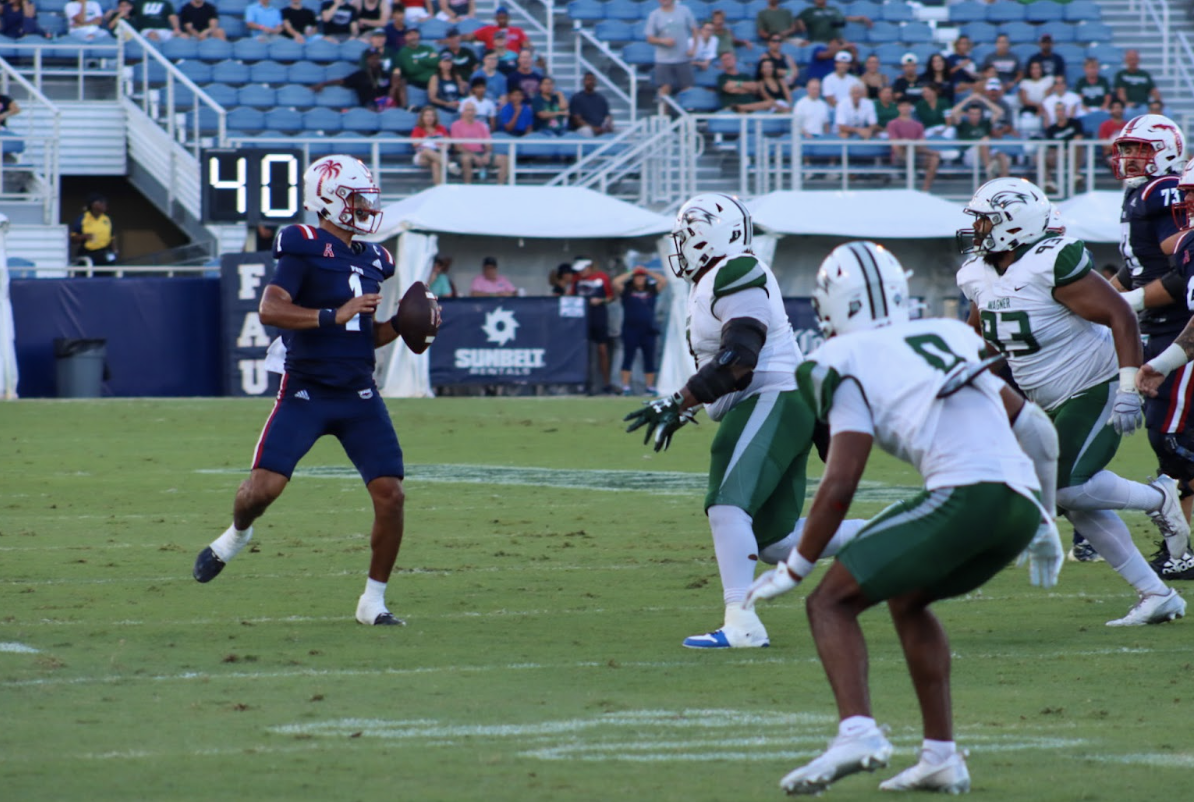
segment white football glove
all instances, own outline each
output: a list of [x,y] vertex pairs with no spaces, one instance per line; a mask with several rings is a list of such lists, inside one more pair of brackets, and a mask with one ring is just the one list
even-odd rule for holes
[[749,610],[753,609],[755,602],[759,600],[770,599],[788,592],[798,586],[802,579],[791,572],[786,562],[780,562],[774,569],[766,572],[758,577],[752,584],[743,603],[744,609]]
[[1064,552],[1057,527],[1053,520],[1042,520],[1033,539],[1017,560],[1017,567],[1028,564],[1031,585],[1047,589],[1056,586],[1064,560]]
[[1115,397],[1110,422],[1117,434],[1122,435],[1132,435],[1142,423],[1142,401],[1140,395],[1135,391],[1118,390]]

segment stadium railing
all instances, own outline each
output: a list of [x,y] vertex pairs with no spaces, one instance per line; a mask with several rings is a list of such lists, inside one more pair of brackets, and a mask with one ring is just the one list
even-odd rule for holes
[[[1194,97],[1194,48],[1184,31],[1175,31],[1175,46],[1174,71],[1178,86],[1189,97]],[[1188,134],[1192,131],[1191,124],[1194,120],[1194,115],[1184,114],[1183,128]]]
[[[577,20],[574,24],[574,59],[582,73],[586,71],[594,73],[600,86],[628,104],[630,120],[638,120],[638,105],[637,101],[639,77],[636,68],[627,63],[604,42],[598,39],[589,31]],[[583,55],[585,46],[596,50],[609,61],[607,67],[598,66]],[[607,75],[609,65],[627,76],[628,89],[624,90]]]
[[543,6],[545,17],[543,23],[538,19],[525,7],[515,0],[503,0],[497,4],[506,7],[514,18],[515,23],[526,29],[533,30],[546,38],[545,52],[545,58],[548,75],[555,75],[554,52],[554,9],[552,0],[524,0],[524,2],[533,2]]
[[1171,36],[1169,3],[1165,0],[1132,0],[1132,4],[1139,5],[1141,28],[1147,27],[1150,20],[1153,24],[1161,47],[1161,57],[1164,75],[1170,78],[1173,74],[1173,64],[1170,57],[1171,53],[1170,44]]
[[[9,119],[7,129],[11,133],[0,137],[0,150],[4,155],[0,160],[0,203],[41,204],[42,222],[48,225],[56,222],[58,212],[60,176],[59,159],[61,113],[59,108],[5,60],[0,57],[0,92],[13,98],[20,104],[21,113]],[[9,153],[14,157],[10,162]]]
[[[125,51],[116,40],[110,40],[86,44],[65,39],[43,40],[31,36],[0,47],[0,52],[14,68],[28,75],[32,84],[41,92],[45,93],[53,82],[53,93],[61,100],[111,99],[111,85],[119,80],[124,71]],[[62,97],[65,79],[74,82],[74,98]]]

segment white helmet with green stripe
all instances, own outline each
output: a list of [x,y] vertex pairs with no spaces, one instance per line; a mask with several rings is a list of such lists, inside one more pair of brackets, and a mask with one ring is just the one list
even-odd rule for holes
[[750,215],[745,206],[733,196],[717,193],[702,193],[692,198],[680,208],[672,232],[675,251],[669,256],[669,265],[676,276],[691,282],[695,275],[719,258],[728,258],[750,250],[753,226]]
[[1053,206],[1043,191],[1036,185],[1024,179],[1008,177],[991,180],[980,187],[963,211],[976,218],[973,228],[959,231],[959,243],[966,246],[965,239],[970,239],[971,245],[962,248],[962,252],[1001,253],[1014,250],[1020,246],[1033,243],[1045,237],[1052,218]]
[[854,241],[835,248],[822,263],[817,274],[812,300],[822,332],[828,337],[908,321],[910,317],[910,302],[906,271],[892,253],[881,246],[869,241]]

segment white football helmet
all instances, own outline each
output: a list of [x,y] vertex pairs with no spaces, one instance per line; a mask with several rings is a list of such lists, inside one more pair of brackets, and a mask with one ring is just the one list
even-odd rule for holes
[[1181,169],[1184,146],[1184,135],[1179,125],[1165,115],[1145,114],[1133,118],[1118,133],[1112,143],[1113,153],[1110,159],[1112,173],[1116,179],[1128,182],[1129,187],[1136,186],[1153,177],[1175,172]]
[[910,299],[906,272],[896,257],[882,246],[868,241],[853,241],[835,248],[823,261],[817,273],[812,300],[821,330],[828,337],[904,322],[910,320]]
[[362,234],[373,234],[381,224],[380,192],[372,177],[370,170],[359,160],[351,156],[333,155],[321,158],[310,165],[304,175],[304,207],[343,229]]
[[981,218],[991,224],[984,237],[974,227],[959,230],[956,234],[960,252],[965,253],[1002,253],[1039,240],[1046,235],[1051,221],[1053,206],[1041,189],[1027,180],[1016,178],[997,178],[986,183],[978,189],[964,211],[976,218],[975,227]]
[[1194,159],[1190,159],[1181,174],[1177,188],[1180,193],[1184,193],[1184,200],[1174,203],[1172,207],[1175,222],[1182,230],[1194,227]]
[[1066,230],[1060,211],[1056,204],[1051,204],[1050,217],[1046,233],[1060,235],[1064,235]]
[[750,215],[745,206],[734,197],[718,193],[702,193],[687,201],[678,211],[672,234],[675,251],[669,255],[669,265],[676,276],[691,282],[694,276],[717,258],[734,256],[750,250],[753,225]]

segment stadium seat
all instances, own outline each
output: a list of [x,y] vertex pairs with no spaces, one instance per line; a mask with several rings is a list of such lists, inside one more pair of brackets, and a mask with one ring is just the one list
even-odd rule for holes
[[248,33],[247,26],[242,17],[226,15],[223,15],[218,18],[218,24],[225,32],[227,37],[231,40],[235,40],[245,37]]
[[622,59],[632,66],[654,66],[654,46],[645,42],[634,42],[626,46],[622,51]]
[[957,24],[986,21],[988,5],[971,0],[963,0],[965,1],[949,7],[949,22]]
[[218,131],[219,116],[214,110],[206,106],[201,106],[198,111],[192,110],[185,113],[184,120],[188,133],[194,131],[197,119],[198,127],[201,134],[209,134]]
[[241,106],[229,111],[225,121],[228,127],[246,131],[255,132],[262,130],[265,126],[264,121],[264,114],[257,109]]
[[1034,42],[1022,42],[1012,45],[1011,51],[1020,57],[1022,63],[1026,63],[1028,59],[1039,51],[1039,44]]
[[602,20],[594,26],[593,33],[596,38],[607,43],[622,44],[635,41],[634,32],[631,22],[619,20]]
[[1082,125],[1084,133],[1087,138],[1097,138],[1098,130],[1101,124],[1110,118],[1110,114],[1104,111],[1096,110],[1088,113],[1079,118]]
[[437,43],[445,38],[448,30],[452,27],[448,22],[437,19],[424,19],[418,26],[424,42],[433,43]]
[[1018,21],[1024,21],[1026,17],[1024,6],[1017,2],[997,2],[987,6],[987,21],[997,24]]
[[138,92],[143,82],[147,79],[150,86],[160,86],[166,82],[166,69],[158,61],[146,61],[135,65],[133,69],[133,82]]
[[36,17],[39,27],[45,32],[55,36],[61,36],[65,34],[68,28],[66,18],[60,14],[44,12],[39,12]]
[[[308,131],[321,131],[325,133],[334,133],[340,131],[342,114],[330,108],[315,108],[303,114],[303,128]],[[329,87],[326,92],[339,87]]]
[[303,49],[303,57],[307,60],[322,63],[330,63],[341,59],[339,44],[325,40],[317,40],[312,42],[306,43]]
[[342,61],[331,64],[326,67],[327,80],[337,80],[345,77],[358,70],[357,61]]
[[[340,58],[355,65],[359,62],[360,58],[368,48],[367,44],[361,40],[357,39],[351,39],[340,44]],[[426,43],[428,37],[424,37],[423,41]]]
[[902,56],[906,51],[902,43],[896,42],[890,42],[878,46],[870,52],[877,57],[878,57],[881,65],[890,66],[899,64]]
[[372,143],[363,140],[364,135],[356,132],[345,132],[334,137],[335,143],[335,152],[357,157],[363,160],[372,159]]
[[[689,8],[699,25],[702,20],[706,20],[710,18],[714,10],[720,9],[726,12],[726,21],[730,23],[743,21],[748,19],[753,23],[756,16],[739,12],[732,17],[728,10],[717,3],[712,3],[705,0],[684,0],[684,4]],[[738,5],[732,2],[727,5],[733,6]],[[753,38],[757,38],[757,28]]]
[[867,42],[868,30],[862,23],[856,22],[847,22],[842,29],[842,37],[848,41],[853,42]]
[[365,134],[372,134],[377,132],[379,128],[379,116],[378,112],[365,108],[355,108],[344,112],[341,121],[341,126],[344,131],[350,131]]
[[327,80],[327,71],[325,67],[308,61],[303,61],[290,65],[287,69],[287,83],[310,85]]
[[416,108],[421,108],[428,104],[428,98],[426,90],[416,87],[408,85],[407,90],[407,102],[409,107]]
[[38,10],[46,12],[61,13],[65,10],[66,3],[70,0],[45,0],[36,4],[38,9]]
[[717,93],[709,89],[698,87],[693,87],[684,90],[677,94],[675,99],[686,111],[699,113],[708,112],[715,112],[721,108]]
[[934,38],[933,31],[931,27],[928,23],[916,21],[906,23],[901,27],[900,34],[901,40],[907,43],[932,42]]
[[266,112],[264,116],[264,130],[289,133],[295,133],[303,130],[305,126],[303,114],[291,108],[275,108]]
[[[191,89],[175,81],[173,89],[174,101],[175,109],[181,111],[194,106],[195,94]],[[163,105],[168,101],[163,90],[162,101]]]
[[456,26],[462,35],[469,35],[473,33],[477,30],[485,26],[486,22],[473,18],[460,20]]
[[289,63],[301,61],[304,56],[304,45],[287,38],[280,38],[270,42],[268,46],[268,58],[274,61]]
[[719,70],[711,66],[710,68],[702,70],[698,69],[694,71],[694,83],[696,87],[709,88],[716,88]]
[[757,30],[754,19],[749,20],[743,20],[726,26],[730,28],[735,38],[753,42],[757,40]]
[[1072,0],[1074,1],[1064,6],[1064,19],[1068,22],[1082,22],[1089,21],[1093,22],[1101,20],[1101,11],[1099,6],[1092,0]]
[[316,103],[318,107],[335,108],[351,108],[360,106],[357,95],[354,91],[341,86],[329,86],[316,93]]
[[[755,15],[751,14],[745,5],[738,3],[731,2],[725,5],[716,7],[724,11],[727,22],[736,22],[744,20],[755,20]],[[701,9],[701,13],[707,16],[696,15],[698,21],[708,18],[706,12],[710,7],[706,4],[702,4]]]
[[237,105],[239,97],[239,89],[222,83],[210,83],[201,87],[201,90],[214,102],[226,109]]
[[1040,25],[1037,30],[1038,37],[1047,34],[1051,35],[1055,44],[1072,42],[1075,40],[1076,26],[1062,21],[1051,21]]
[[1026,6],[1026,20],[1030,22],[1039,23],[1054,21],[1060,21],[1064,19],[1064,6],[1060,3],[1049,0],[1039,0]]
[[1102,43],[1090,46],[1087,50],[1087,56],[1098,59],[1101,65],[1106,65],[1116,70],[1119,69],[1123,62],[1123,51],[1118,47],[1109,43]]
[[262,109],[272,108],[277,105],[277,92],[272,87],[258,84],[254,84],[241,88],[238,92],[238,105]]
[[274,61],[262,61],[250,65],[248,69],[249,76],[248,81],[253,83],[274,84],[282,84],[288,81],[288,66]]
[[881,6],[882,20],[890,22],[908,22],[913,20],[914,16],[911,8],[907,3],[894,0],[889,0]]
[[212,66],[205,62],[194,60],[179,62],[176,66],[181,73],[192,81],[200,85],[209,83],[212,79]]
[[869,30],[866,41],[875,44],[879,44],[898,41],[902,38],[900,26],[894,23],[881,21],[876,21]]
[[1085,54],[1085,49],[1082,45],[1071,43],[1055,44],[1054,52],[1063,58],[1067,65],[1067,68],[1075,66],[1081,69]]
[[217,0],[216,6],[220,13],[233,16],[243,17],[246,10],[251,0]]
[[175,62],[186,59],[198,59],[198,41],[194,39],[173,38],[161,45],[160,51],[163,56]]
[[929,60],[932,55],[941,52],[941,46],[934,43],[922,43],[909,46],[909,50],[916,55],[922,70],[926,67]]
[[249,82],[249,70],[244,64],[233,60],[225,60],[212,65],[212,81],[235,85],[242,85]]
[[413,145],[407,142],[398,142],[387,139],[384,139],[379,142],[378,147],[379,155],[383,160],[388,159],[392,160],[399,159],[404,160],[413,155],[414,151]]
[[988,22],[979,21],[965,23],[960,26],[959,33],[969,36],[974,43],[989,42],[994,42],[998,32],[996,26]]
[[[1035,27],[1025,22],[1019,21],[1004,24],[1000,28],[1000,32],[1006,34],[1012,44],[1028,42],[1036,42],[1038,38]],[[1015,2],[1010,5],[1017,5]]]
[[200,59],[210,62],[217,62],[230,59],[232,55],[232,44],[226,41],[209,38],[198,42],[198,55]]
[[1086,21],[1075,26],[1075,41],[1081,43],[1110,43],[1113,39],[1113,32],[1109,25],[1100,21]]
[[269,44],[256,38],[245,38],[233,42],[233,58],[245,62],[254,62],[267,60],[269,51]]
[[549,159],[561,155],[561,150],[558,145],[556,137],[544,137],[533,133],[519,140],[517,148],[517,153],[520,158]]
[[307,86],[296,84],[288,84],[276,90],[276,102],[278,106],[290,108],[309,108],[316,105],[316,94]]
[[597,22],[606,19],[605,4],[594,0],[574,0],[566,5],[567,15],[574,20],[584,22]]
[[388,109],[378,114],[378,130],[385,133],[410,134],[417,122],[417,114],[403,109]]

